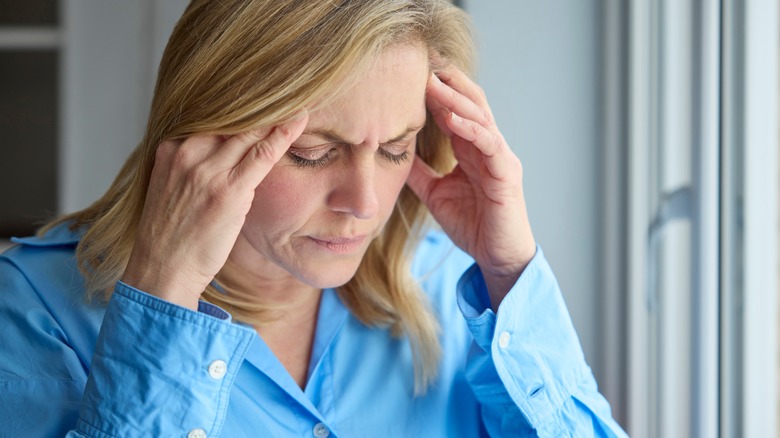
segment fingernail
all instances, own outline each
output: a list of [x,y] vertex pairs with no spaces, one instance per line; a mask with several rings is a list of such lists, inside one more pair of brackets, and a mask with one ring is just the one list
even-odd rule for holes
[[451,119],[453,123],[460,123],[464,120],[462,118],[453,112],[452,114],[451,112]]

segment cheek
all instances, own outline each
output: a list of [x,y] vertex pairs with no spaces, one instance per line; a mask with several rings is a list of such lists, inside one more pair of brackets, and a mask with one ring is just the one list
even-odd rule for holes
[[264,230],[278,229],[298,224],[300,218],[307,210],[307,205],[313,204],[311,199],[315,194],[310,188],[304,187],[300,180],[289,174],[282,168],[274,168],[256,189],[252,207],[247,217],[247,222],[251,222],[254,226],[261,225]]
[[[256,189],[252,207],[247,217],[246,224],[253,230],[263,230],[264,235],[275,232],[281,233],[301,227],[324,206],[329,192],[335,189],[328,176],[323,173],[309,175],[289,171],[283,167],[275,167]],[[387,219],[392,211],[399,194],[405,184],[412,167],[410,163],[405,163],[401,166],[384,167],[380,165],[374,183],[377,197],[381,205],[383,219]]]

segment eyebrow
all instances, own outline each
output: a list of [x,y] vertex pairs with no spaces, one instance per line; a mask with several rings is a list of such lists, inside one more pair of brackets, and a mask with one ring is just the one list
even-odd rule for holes
[[[354,146],[357,144],[348,141],[332,130],[326,129],[308,129],[303,131],[302,135],[311,135],[320,137],[329,142]],[[386,146],[398,143],[405,139],[410,133],[420,131],[425,125],[425,121],[422,124],[408,127],[400,134],[384,142],[380,143],[380,146]]]

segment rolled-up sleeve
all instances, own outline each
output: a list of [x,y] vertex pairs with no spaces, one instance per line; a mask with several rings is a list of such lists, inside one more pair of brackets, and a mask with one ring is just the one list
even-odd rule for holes
[[201,301],[198,312],[183,308],[118,282],[105,314],[96,346],[76,428],[70,435],[103,437],[116,436],[185,436],[194,431],[194,435],[218,436],[226,414],[231,386],[255,334],[254,330],[232,323],[229,314],[215,306]]
[[594,377],[586,362],[556,279],[540,248],[514,286],[499,306],[497,314],[492,311],[484,280],[477,264],[468,269],[458,283],[458,305],[475,340],[466,367],[467,378],[479,401],[486,430],[493,436],[558,436],[566,434],[586,436],[621,437],[627,436],[613,419],[608,402],[599,394]]

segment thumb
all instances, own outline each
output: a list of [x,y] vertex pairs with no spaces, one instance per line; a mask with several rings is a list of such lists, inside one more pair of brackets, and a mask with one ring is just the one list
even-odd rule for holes
[[431,192],[435,184],[441,177],[441,176],[417,155],[416,155],[410,172],[406,182],[409,187],[422,202],[427,205],[429,201]]

